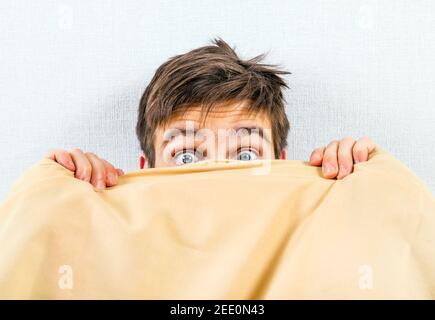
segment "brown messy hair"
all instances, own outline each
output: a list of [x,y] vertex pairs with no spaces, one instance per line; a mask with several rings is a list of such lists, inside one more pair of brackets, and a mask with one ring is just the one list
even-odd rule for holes
[[218,38],[213,40],[211,45],[198,48],[184,54],[174,56],[158,68],[150,83],[146,88],[140,101],[136,131],[142,151],[148,160],[149,167],[154,167],[155,158],[154,134],[158,127],[167,124],[175,113],[187,111],[192,106],[201,106],[204,119],[212,108],[219,104],[231,101],[249,100],[248,112],[260,112],[270,117],[273,146],[276,159],[280,156],[281,150],[287,146],[287,137],[289,129],[289,123],[285,111],[285,100],[282,89],[288,87],[285,81],[280,75],[290,74],[289,72],[281,70],[275,65],[260,63],[264,58],[265,53],[248,60],[241,60],[230,46],[223,39]]

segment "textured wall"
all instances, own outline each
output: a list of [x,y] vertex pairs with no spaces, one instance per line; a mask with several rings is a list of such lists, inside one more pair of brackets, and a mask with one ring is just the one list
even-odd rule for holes
[[289,138],[289,158],[306,159],[312,149],[338,137],[367,135],[404,162],[423,179],[434,193],[435,189],[434,151],[435,141],[435,1],[381,1],[236,1],[230,0],[208,1],[23,1],[1,0],[0,5],[0,129],[1,170],[0,199],[21,171],[39,159],[52,147],[68,148],[78,147],[98,154],[126,170],[138,169],[139,148],[134,132],[137,103],[143,90],[156,68],[169,57],[208,43],[213,36],[220,36],[236,48],[242,57],[247,58],[263,52],[270,52],[265,62],[281,64],[294,74],[287,78],[292,89],[287,92],[288,112],[292,126]]

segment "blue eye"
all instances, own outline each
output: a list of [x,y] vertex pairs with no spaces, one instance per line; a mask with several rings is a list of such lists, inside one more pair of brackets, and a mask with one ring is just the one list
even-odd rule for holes
[[193,163],[199,161],[199,157],[198,156],[194,150],[183,150],[178,152],[177,152],[174,157],[176,166],[177,165],[183,165]]
[[237,158],[238,160],[245,161],[250,161],[258,159],[258,155],[255,151],[250,149],[245,149],[247,150],[242,150],[238,153]]

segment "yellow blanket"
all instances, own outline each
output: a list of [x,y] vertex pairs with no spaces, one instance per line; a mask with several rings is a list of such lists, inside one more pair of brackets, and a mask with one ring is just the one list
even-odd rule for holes
[[90,184],[75,179],[72,173],[51,160],[42,160],[21,176],[0,208],[0,298],[45,299],[111,298],[156,299],[324,299],[435,298],[435,202],[432,195],[414,174],[386,151],[378,150],[368,162],[356,164],[353,174],[340,181],[322,178],[320,169],[299,161],[273,160],[269,167],[266,161],[247,163],[228,161],[209,161],[180,167],[140,170],[129,173],[120,179],[119,185],[101,192],[95,192]]

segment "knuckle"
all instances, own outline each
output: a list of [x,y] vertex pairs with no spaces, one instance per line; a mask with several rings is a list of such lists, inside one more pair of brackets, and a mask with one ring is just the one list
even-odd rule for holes
[[358,152],[362,151],[366,149],[366,146],[364,144],[360,143],[356,143],[353,147],[353,152]]
[[335,146],[338,145],[338,140],[332,140],[327,146],[326,148],[330,148]]
[[354,141],[354,140],[351,136],[347,136],[345,137],[340,141],[344,142],[347,142]]
[[359,147],[355,147],[353,150],[353,154],[359,156],[359,155],[363,155],[363,154],[365,150],[364,148]]
[[349,151],[350,150],[347,150],[339,149],[337,154],[339,158],[344,159],[348,158],[350,156]]

